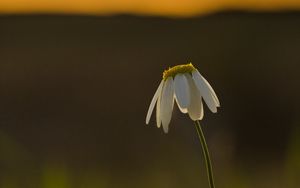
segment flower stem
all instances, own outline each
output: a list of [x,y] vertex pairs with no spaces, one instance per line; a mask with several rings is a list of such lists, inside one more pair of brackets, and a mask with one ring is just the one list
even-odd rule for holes
[[213,175],[212,166],[209,153],[207,144],[206,143],[205,137],[204,135],[199,121],[195,121],[195,126],[198,134],[199,140],[200,140],[203,152],[205,161],[206,161],[206,165],[208,177],[210,188],[215,188]]

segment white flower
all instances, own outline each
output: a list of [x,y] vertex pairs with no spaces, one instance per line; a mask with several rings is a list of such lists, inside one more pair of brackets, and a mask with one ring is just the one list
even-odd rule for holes
[[207,81],[198,71],[191,63],[184,65],[178,65],[170,68],[163,73],[163,79],[159,85],[158,89],[156,91],[149,107],[146,119],[146,124],[148,124],[154,108],[156,102],[156,119],[157,127],[160,127],[162,123],[162,125],[164,132],[167,133],[172,114],[174,103],[174,98],[182,114],[183,113],[188,113],[190,118],[195,121],[203,119],[203,108],[202,97],[206,103],[208,107],[213,113],[217,113],[217,107],[220,107],[220,103],[214,91],[210,85]]

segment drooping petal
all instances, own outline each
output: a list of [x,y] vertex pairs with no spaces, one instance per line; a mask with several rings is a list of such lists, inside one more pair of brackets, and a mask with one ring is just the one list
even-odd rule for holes
[[189,91],[187,78],[182,74],[178,74],[175,76],[174,83],[174,89],[175,93],[176,101],[181,112],[186,113],[187,113],[187,108],[190,102],[190,96]]
[[161,107],[160,116],[162,123],[163,128],[165,133],[169,132],[168,131],[168,127],[171,119],[174,103],[174,85],[173,78],[171,77],[169,77],[165,82],[162,92],[161,99]]
[[163,81],[162,86],[162,88],[158,95],[158,97],[156,107],[156,123],[158,128],[160,128],[161,124],[161,98],[163,89],[165,86],[165,82],[163,79],[162,83]]
[[202,78],[201,74],[196,70],[192,72],[192,76],[195,83],[197,87],[200,92],[201,95],[204,99],[209,109],[214,113],[218,112],[217,111],[217,107],[219,106],[218,101],[213,95],[211,91],[211,90],[206,83],[209,83],[206,81],[205,83],[203,76]]
[[152,114],[155,104],[157,101],[158,97],[161,93],[163,84],[164,81],[162,80],[159,85],[152,99],[147,113],[146,120],[146,124],[148,124]]
[[176,95],[174,95],[175,100],[178,107],[182,113],[187,113],[188,111],[188,109],[186,108],[181,108],[178,104],[178,98],[177,100]]
[[188,81],[190,92],[190,103],[188,107],[188,113],[191,119],[195,121],[196,120],[201,120],[203,117],[204,113],[202,99],[201,95],[199,91],[196,86],[194,81],[190,74],[185,74],[186,77]]
[[212,95],[217,106],[218,107],[220,107],[220,103],[218,98],[215,92],[207,80],[199,73],[203,81],[206,85],[210,91],[211,95]]

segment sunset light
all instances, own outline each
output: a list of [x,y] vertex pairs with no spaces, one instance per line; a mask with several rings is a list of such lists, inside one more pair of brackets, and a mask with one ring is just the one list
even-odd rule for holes
[[166,0],[83,0],[41,0],[0,0],[0,13],[42,13],[85,14],[127,14],[155,15],[176,16],[190,16],[200,14],[204,14],[212,11],[216,11],[226,9],[251,10],[281,10],[300,9],[300,1],[296,0],[242,0],[244,1],[236,0],[182,0],[178,1]]

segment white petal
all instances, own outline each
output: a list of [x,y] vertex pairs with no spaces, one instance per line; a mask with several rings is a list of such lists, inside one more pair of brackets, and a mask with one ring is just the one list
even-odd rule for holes
[[162,86],[162,88],[158,95],[158,97],[156,107],[156,119],[157,127],[160,128],[161,124],[161,98],[163,89],[165,86],[165,82],[163,79],[162,83],[163,81]]
[[175,77],[174,82],[174,86],[176,101],[180,110],[184,113],[187,113],[187,108],[190,102],[189,90],[187,78],[182,74],[177,74]]
[[218,98],[215,92],[211,86],[205,78],[198,72],[200,75],[203,81],[207,86],[210,91],[212,96],[213,96],[214,100],[217,105],[217,107],[220,107],[220,103]]
[[176,101],[178,107],[182,113],[187,113],[188,111],[188,109],[186,108],[181,108],[178,104],[178,99],[176,98],[176,94],[174,97],[175,97],[175,101]]
[[188,107],[188,112],[191,119],[195,121],[196,120],[200,120],[202,119],[204,114],[203,107],[202,98],[199,91],[196,86],[193,79],[192,78],[190,74],[187,74],[185,75],[188,81],[189,86],[190,90],[190,104]]
[[171,119],[173,107],[174,105],[174,85],[173,78],[171,77],[169,77],[165,82],[162,93],[161,100],[161,107],[160,116],[162,123],[165,134],[166,133],[168,132],[168,127]]
[[147,113],[146,120],[146,124],[148,124],[152,114],[154,107],[159,95],[161,94],[163,83],[164,81],[162,80],[159,85],[152,99]]
[[206,83],[209,83],[206,81],[205,83],[204,79],[205,80],[197,70],[192,72],[193,79],[197,87],[200,92],[201,95],[204,99],[209,109],[214,113],[218,112],[217,111],[217,107],[219,106],[217,98],[213,97],[213,94]]

